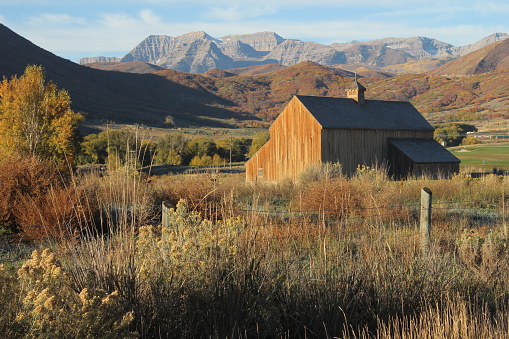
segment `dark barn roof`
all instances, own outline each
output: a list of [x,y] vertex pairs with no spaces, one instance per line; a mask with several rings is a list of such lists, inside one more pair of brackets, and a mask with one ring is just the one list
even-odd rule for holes
[[422,130],[433,131],[433,128],[411,103],[407,102],[403,102],[372,100],[366,100],[364,105],[359,105],[354,99],[345,98],[303,96],[295,96],[309,111],[323,128],[377,129],[396,130]]
[[433,139],[422,139],[416,138],[408,139],[389,139],[389,142],[393,145],[409,158],[415,163],[458,163],[461,161],[436,141]]

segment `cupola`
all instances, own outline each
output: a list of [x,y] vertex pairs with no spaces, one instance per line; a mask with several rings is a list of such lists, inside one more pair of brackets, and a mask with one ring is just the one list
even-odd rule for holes
[[355,74],[355,79],[353,83],[346,88],[347,99],[348,97],[357,101],[359,105],[364,105],[365,103],[364,93],[367,89],[357,81],[357,74]]

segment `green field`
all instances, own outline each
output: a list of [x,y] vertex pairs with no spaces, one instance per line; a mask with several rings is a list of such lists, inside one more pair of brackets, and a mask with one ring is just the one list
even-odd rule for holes
[[460,167],[461,171],[475,171],[492,172],[495,168],[500,171],[509,171],[509,143],[499,143],[495,144],[479,144],[475,145],[454,147],[449,149],[453,154],[461,160],[461,164]]
[[143,138],[148,139],[153,141],[157,141],[169,134],[179,133],[189,137],[203,137],[213,139],[219,139],[232,137],[235,138],[248,138],[258,133],[268,131],[268,128],[258,127],[229,128],[223,127],[200,127],[172,128],[150,127],[145,125],[113,124],[106,125],[102,124],[91,124],[83,125],[82,135],[87,135],[93,133],[99,133],[106,130],[108,125],[109,130],[126,130],[136,133]]

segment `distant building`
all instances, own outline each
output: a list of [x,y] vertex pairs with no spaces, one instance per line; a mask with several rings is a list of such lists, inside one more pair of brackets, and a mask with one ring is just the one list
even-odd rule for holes
[[436,176],[440,175],[447,176],[459,171],[460,160],[433,139],[433,128],[410,102],[365,100],[364,96],[365,88],[356,80],[347,89],[347,98],[316,97],[295,95],[270,128],[270,139],[246,164],[246,181],[280,181],[286,179],[297,181],[299,174],[311,165],[326,162],[340,163],[346,175],[354,174],[359,165],[372,166],[387,165],[390,174],[397,178],[402,178],[412,175],[419,176],[425,174]]

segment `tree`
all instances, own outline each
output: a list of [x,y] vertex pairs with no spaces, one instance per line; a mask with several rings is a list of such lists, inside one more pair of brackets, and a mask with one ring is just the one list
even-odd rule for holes
[[84,137],[81,146],[81,151],[78,157],[78,164],[94,163],[101,164],[105,164],[107,160],[108,156],[108,141],[106,137],[101,134],[106,132],[102,132],[98,134],[90,134]]
[[79,145],[79,135],[77,127],[83,116],[72,111],[70,97],[67,91],[58,89],[54,83],[46,81],[43,66],[28,66],[21,77],[13,76],[10,80],[4,77],[0,85],[0,158],[6,158],[14,155],[29,156],[35,156],[41,159],[48,159],[55,160],[61,165],[68,163],[73,164]]
[[210,156],[206,155],[200,156],[197,155],[193,157],[193,158],[190,162],[190,166],[202,166],[200,167],[207,166],[212,166],[213,164],[213,158]]
[[81,145],[81,152],[77,161],[81,164],[89,163],[108,164],[113,168],[124,165],[134,160],[138,161],[136,165],[141,165],[145,166],[151,163],[154,150],[154,145],[146,140],[142,140],[133,132],[125,130],[109,130],[94,134],[86,135]]
[[471,136],[468,136],[464,138],[461,143],[462,146],[473,145],[478,143],[478,142],[476,138]]
[[232,160],[234,162],[245,161],[246,155],[248,152],[249,145],[252,143],[251,139],[243,138],[227,138],[225,139],[219,139],[215,141],[217,148],[216,153],[222,156],[226,159],[229,159],[230,152],[231,150]]
[[[188,155],[187,153],[188,158],[193,156],[197,156],[200,158],[206,155],[212,157],[216,152],[216,145],[212,139],[200,137],[197,137],[189,140],[187,145]],[[191,160],[186,160],[189,161]]]
[[434,132],[434,137],[438,142],[443,143],[447,146],[458,146],[466,136],[466,132],[473,132],[478,131],[476,127],[472,125],[464,124],[451,123],[442,125],[436,128]]
[[181,165],[183,163],[187,153],[187,146],[188,142],[187,138],[183,135],[179,133],[170,133],[163,138],[157,145],[156,154],[155,158],[156,162],[161,163],[177,165]]
[[252,156],[268,141],[270,137],[270,133],[268,131],[266,132],[261,132],[256,134],[253,138],[249,151],[248,156]]

